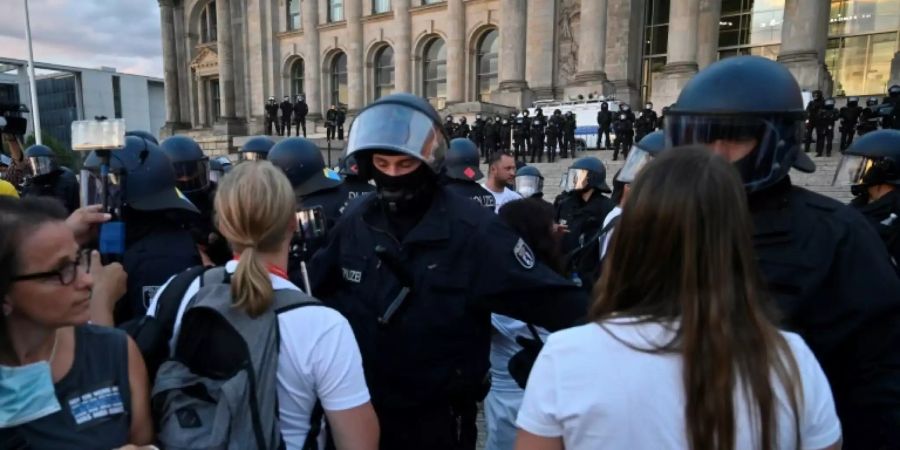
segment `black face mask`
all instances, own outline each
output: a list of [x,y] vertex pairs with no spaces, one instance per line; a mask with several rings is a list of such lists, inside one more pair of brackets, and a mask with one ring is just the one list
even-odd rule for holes
[[382,205],[389,214],[400,216],[414,216],[423,214],[431,204],[435,186],[435,178],[428,166],[423,163],[419,168],[408,174],[400,176],[388,176],[376,168],[372,170],[378,198]]

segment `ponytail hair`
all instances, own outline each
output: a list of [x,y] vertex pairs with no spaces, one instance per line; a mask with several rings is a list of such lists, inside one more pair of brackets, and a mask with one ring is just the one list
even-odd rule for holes
[[282,172],[268,161],[255,161],[238,164],[219,184],[214,203],[218,229],[230,244],[235,252],[240,254],[238,266],[231,280],[231,289],[234,307],[242,308],[252,317],[257,317],[271,307],[274,294],[268,271],[260,257],[260,253],[277,251],[290,237],[291,222],[294,218],[295,198],[291,184]]

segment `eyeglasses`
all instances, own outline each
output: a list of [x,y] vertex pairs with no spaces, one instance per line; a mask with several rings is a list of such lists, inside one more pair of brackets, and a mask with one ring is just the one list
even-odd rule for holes
[[60,284],[65,286],[71,284],[75,279],[80,268],[84,273],[90,273],[90,250],[86,249],[81,249],[78,253],[76,260],[68,263],[59,270],[50,271],[16,276],[12,278],[13,282],[32,280],[46,279],[54,277],[58,278]]

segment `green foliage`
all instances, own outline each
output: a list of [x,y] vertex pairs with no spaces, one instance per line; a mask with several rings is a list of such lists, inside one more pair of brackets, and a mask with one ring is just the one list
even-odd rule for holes
[[[65,166],[77,172],[80,168],[81,164],[81,158],[79,154],[73,151],[65,145],[48,134],[46,133],[42,133],[42,140],[44,145],[52,149],[57,156],[60,165]],[[35,144],[35,138],[33,133],[27,137],[24,145],[26,149]]]

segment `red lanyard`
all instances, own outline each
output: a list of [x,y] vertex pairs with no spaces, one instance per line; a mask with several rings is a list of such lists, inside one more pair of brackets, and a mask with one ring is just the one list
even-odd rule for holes
[[[289,277],[287,271],[277,266],[270,264],[266,264],[266,269],[270,274],[275,275],[284,279],[288,281]],[[233,257],[233,261],[240,261],[240,255],[236,253]]]

